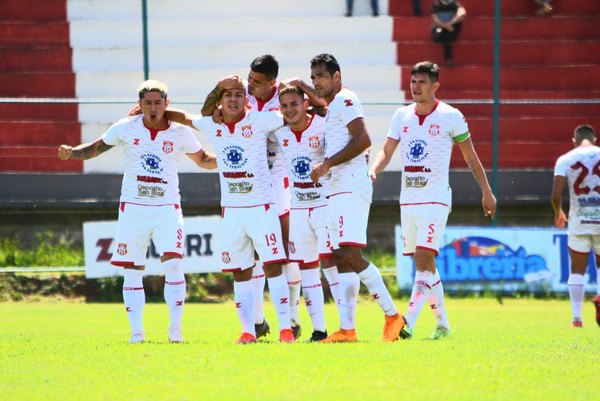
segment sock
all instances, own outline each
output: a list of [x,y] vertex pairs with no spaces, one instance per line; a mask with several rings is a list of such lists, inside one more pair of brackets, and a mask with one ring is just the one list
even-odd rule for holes
[[313,330],[325,332],[326,330],[324,314],[324,296],[321,283],[319,269],[300,270],[302,281],[302,293],[305,301],[306,307],[311,319],[313,326]]
[[170,325],[180,327],[183,313],[186,294],[186,283],[182,265],[182,259],[175,258],[166,261],[162,263],[165,274],[164,298],[169,308],[170,316]]
[[336,266],[334,266],[329,268],[323,269],[323,273],[328,283],[330,291],[334,301],[337,306],[337,301],[339,298],[339,284],[338,271]]
[[287,282],[283,274],[276,277],[272,277],[268,278],[269,290],[271,298],[278,316],[279,330],[290,329],[291,327],[290,315],[289,292]]
[[338,273],[339,283],[339,293],[340,297],[338,300],[338,310],[340,318],[340,328],[346,330],[355,329],[355,319],[357,302],[360,286],[360,278],[356,273],[352,272],[348,273]]
[[423,307],[429,296],[431,289],[432,273],[427,271],[423,272],[418,270],[415,275],[415,280],[412,291],[407,313],[405,317],[410,327],[414,330],[417,319]]
[[242,331],[254,335],[256,335],[253,316],[254,305],[253,283],[250,281],[246,281],[242,282],[234,282],[234,300],[239,319],[242,326]]
[[298,315],[300,299],[301,281],[301,275],[298,263],[294,262],[283,265],[283,271],[288,284],[289,296],[290,318],[293,325],[299,324],[299,317]]
[[571,306],[573,320],[582,320],[582,307],[584,296],[584,292],[585,280],[583,275],[579,274],[570,274],[567,282]]
[[257,261],[257,263],[253,269],[252,280],[254,299],[254,323],[259,324],[263,322],[264,318],[264,294],[266,279],[264,271],[261,263]]
[[391,316],[396,315],[397,311],[392,299],[392,298],[383,281],[379,271],[371,262],[368,267],[358,274],[362,283],[366,286],[371,296],[379,305],[386,315]]
[[436,269],[436,273],[432,276],[431,283],[431,291],[428,300],[431,309],[435,316],[436,320],[437,326],[440,327],[450,328],[445,308],[444,299],[444,292],[442,282],[438,271]]
[[123,291],[123,297],[132,333],[143,332],[143,327],[142,323],[143,311],[145,303],[145,294],[143,284],[143,280],[144,270],[126,269],[123,270],[124,279],[122,291]]

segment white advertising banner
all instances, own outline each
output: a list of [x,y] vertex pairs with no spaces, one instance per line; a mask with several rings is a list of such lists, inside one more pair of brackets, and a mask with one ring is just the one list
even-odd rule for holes
[[[220,272],[222,263],[220,255],[220,216],[198,216],[196,217],[184,217],[184,225],[186,234],[185,241],[185,253],[183,261],[184,273],[199,273]],[[114,241],[117,230],[117,221],[104,221],[102,222],[85,222],[83,227],[84,241],[84,250],[86,270],[86,277],[91,278],[105,277],[117,275],[122,275],[122,268],[109,264],[115,245]],[[146,275],[159,275],[163,274],[159,259],[160,255],[157,254],[152,243],[148,249],[146,269]]]
[[[545,291],[554,291],[567,292],[567,282],[570,270],[566,230],[547,228],[492,228],[470,227],[447,227],[440,245],[440,252],[435,261],[445,288],[451,291],[455,290],[478,291],[484,290],[501,291],[513,291],[528,290],[536,292]],[[412,288],[414,276],[414,265],[411,257],[402,255],[402,241],[401,226],[396,226],[396,242],[397,278],[399,287],[406,290]],[[595,284],[597,277],[594,261],[591,256],[586,275],[586,283]],[[596,287],[588,285],[587,290],[592,291]]]

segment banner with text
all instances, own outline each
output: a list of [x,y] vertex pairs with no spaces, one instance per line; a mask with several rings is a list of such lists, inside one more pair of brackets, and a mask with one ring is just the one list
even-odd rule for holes
[[[184,225],[186,234],[185,241],[185,252],[183,262],[184,273],[199,273],[220,272],[222,263],[220,255],[220,216],[198,216],[196,217],[184,217]],[[93,278],[122,275],[122,268],[109,264],[115,245],[114,241],[117,230],[117,221],[104,221],[102,222],[88,222],[83,224],[85,262],[86,268],[86,277]],[[152,242],[149,247],[147,255],[146,275],[159,275],[163,274],[159,257]]]
[[[446,290],[456,290],[479,291],[483,290],[502,291],[512,291],[529,290],[534,292],[547,291],[567,292],[567,282],[570,271],[570,261],[568,253],[566,230],[560,230],[548,228],[490,228],[468,227],[447,227],[440,245],[440,252],[435,262]],[[396,247],[397,277],[399,288],[407,290],[412,288],[414,277],[414,264],[411,257],[403,255],[401,226],[396,226]],[[593,257],[590,257],[585,283],[596,284],[597,274]],[[586,289],[592,292],[596,287],[588,285]]]

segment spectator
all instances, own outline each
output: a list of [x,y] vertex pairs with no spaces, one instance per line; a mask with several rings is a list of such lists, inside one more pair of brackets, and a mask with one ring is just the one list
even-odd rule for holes
[[466,16],[466,10],[459,1],[451,0],[434,0],[431,10],[432,24],[432,39],[437,43],[442,43],[444,50],[444,55],[446,66],[451,67],[454,65],[452,48],[452,42],[456,41],[461,30],[462,22]]
[[[378,0],[370,0],[373,18],[379,16],[379,9]],[[354,0],[346,0],[347,10],[347,11],[345,15],[347,17],[352,17],[353,13],[353,8]]]
[[536,16],[545,16],[551,14],[553,10],[553,8],[551,4],[552,0],[533,0],[539,7],[537,11],[535,13]]

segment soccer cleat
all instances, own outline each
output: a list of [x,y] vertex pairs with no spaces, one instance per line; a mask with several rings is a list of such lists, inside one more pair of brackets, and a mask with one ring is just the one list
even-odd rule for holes
[[300,324],[295,323],[297,324],[291,326],[292,332],[293,330],[294,337],[297,341],[298,338],[300,338],[302,332]]
[[170,326],[169,328],[169,332],[168,336],[169,342],[174,343],[184,343],[184,340],[182,336],[181,330],[181,326]]
[[265,336],[270,333],[270,328],[266,319],[263,319],[263,323],[255,324],[255,329],[256,337],[257,339]]
[[600,295],[599,295],[593,300],[596,310],[596,321],[599,326],[600,326]]
[[313,331],[312,336],[306,342],[310,343],[313,342],[320,342],[326,339],[328,335],[327,336],[327,331],[315,331],[317,330]]
[[401,331],[405,325],[404,317],[397,313],[393,316],[385,315],[385,322],[383,331],[382,342],[392,342],[397,341]]
[[284,329],[280,331],[280,334],[279,341],[283,343],[293,343],[296,341],[294,335],[294,333],[292,329]]
[[437,326],[433,334],[428,338],[431,340],[437,340],[443,338],[449,337],[451,333],[450,329],[442,326]]
[[145,341],[144,334],[144,332],[134,332],[136,333],[132,333],[129,343],[131,344],[142,343]]
[[249,333],[245,332],[243,332],[239,338],[236,341],[237,344],[244,344],[255,343],[257,342],[257,338],[253,335]]
[[575,328],[582,328],[583,326],[583,324],[581,320],[573,320],[572,325]]
[[411,327],[408,324],[408,323],[404,317],[403,315],[403,317],[404,325],[401,330],[399,336],[402,339],[411,339],[413,335],[413,331]]
[[347,330],[341,329],[329,336],[325,339],[320,342],[325,343],[337,343],[354,342],[358,342],[356,334],[355,329],[351,329]]

